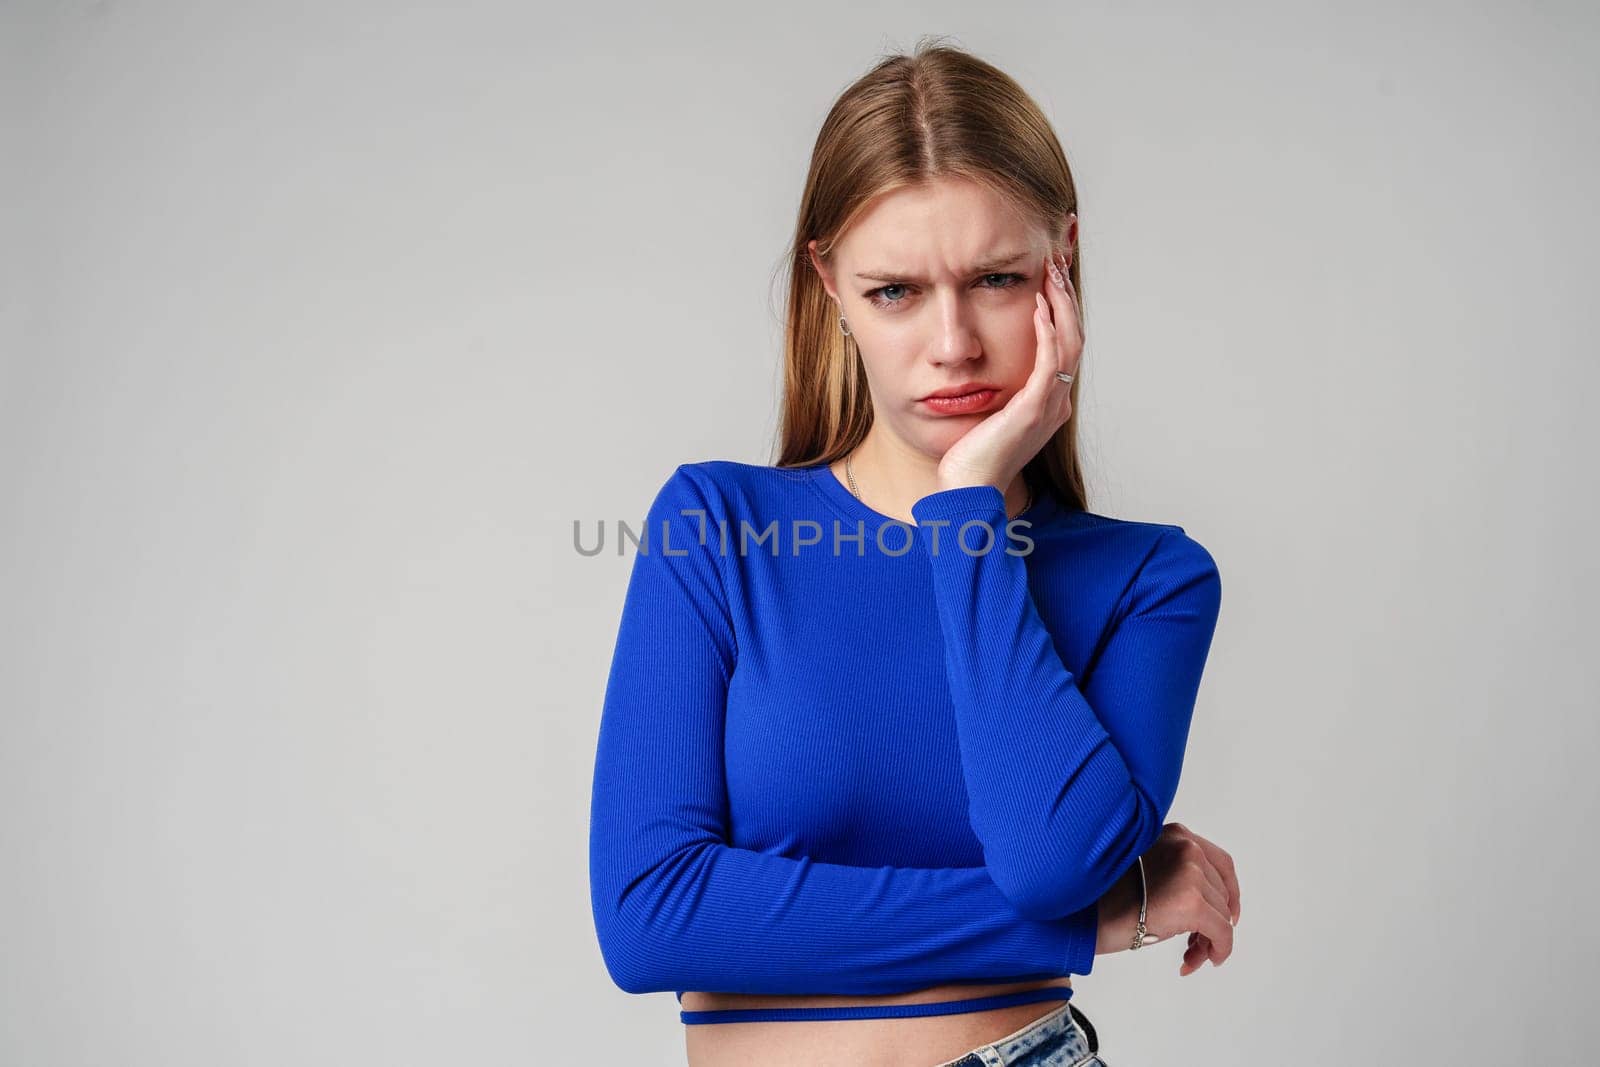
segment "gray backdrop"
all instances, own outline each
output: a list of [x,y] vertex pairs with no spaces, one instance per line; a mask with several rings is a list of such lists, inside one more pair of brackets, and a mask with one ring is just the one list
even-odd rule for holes
[[0,262],[0,1062],[23,1065],[683,1063],[673,995],[626,996],[608,982],[588,914],[585,820],[602,693],[631,555],[578,556],[572,521],[639,524],[653,492],[680,461],[770,461],[780,379],[777,277],[816,128],[836,94],[885,52],[937,32],[1002,66],[1036,95],[1063,137],[1080,189],[1088,347],[1081,404],[1094,511],[1182,524],[1215,554],[1225,595],[1174,817],[1234,853],[1244,906],[1233,959],[1179,980],[1182,941],[1101,959],[1077,989],[1115,1064],[1578,1063],[1593,1056],[1590,824],[1596,812],[1595,426],[1581,414],[1596,388],[1597,14],[1585,6],[1138,5],[811,4],[789,8],[383,3],[29,2],[1,6]]

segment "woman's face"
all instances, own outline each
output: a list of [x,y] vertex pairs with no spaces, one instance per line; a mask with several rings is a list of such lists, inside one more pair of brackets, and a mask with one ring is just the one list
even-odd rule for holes
[[[910,447],[936,459],[968,430],[1001,407],[1024,385],[1035,363],[1034,296],[1047,281],[1045,260],[1052,247],[1048,234],[1010,210],[999,194],[971,181],[942,178],[930,186],[897,190],[880,197],[836,245],[828,263],[818,259],[815,240],[808,245],[813,263],[842,312],[860,350],[874,407],[875,430],[888,430]],[[929,394],[974,383],[991,385],[995,391],[964,406],[929,404]],[[1057,247],[1072,248],[1077,219],[1071,215]]]

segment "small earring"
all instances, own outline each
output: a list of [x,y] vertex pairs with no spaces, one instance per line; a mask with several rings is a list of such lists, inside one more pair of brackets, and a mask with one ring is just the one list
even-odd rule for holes
[[846,336],[851,336],[851,332],[846,323],[845,317],[841,314],[839,317],[839,325],[842,333]]

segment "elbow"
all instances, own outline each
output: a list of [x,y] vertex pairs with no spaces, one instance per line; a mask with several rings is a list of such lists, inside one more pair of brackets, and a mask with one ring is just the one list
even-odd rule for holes
[[654,992],[667,991],[666,987],[655,982],[648,973],[633,966],[630,961],[608,952],[602,952],[607,972],[613,983],[623,992],[629,994],[642,994]]
[[1075,871],[1065,876],[1026,867],[999,867],[989,864],[991,878],[1019,915],[1030,920],[1049,921],[1067,917],[1097,902],[1100,895],[1086,871]]
[[1036,849],[998,859],[994,853],[987,853],[985,858],[991,879],[1019,916],[1036,921],[1050,921],[1065,918],[1098,903],[1124,870],[1153,843],[1153,833],[1102,834],[1102,846],[1086,854],[1077,852],[1050,854]]
[[[662,864],[591,851],[590,900],[594,930],[605,968],[613,983],[625,993],[640,994],[702,988],[692,984],[698,953],[694,937],[668,916],[682,907],[671,898],[672,877],[663,878]],[[665,864],[673,864],[679,856],[696,854],[693,847],[673,852]]]
[[633,895],[639,891],[632,879],[608,878],[597,868],[591,873],[590,893],[591,911],[596,939],[606,971],[613,983],[624,992],[634,994],[668,991],[678,988],[670,983],[676,976],[663,964],[672,957],[658,945],[647,916],[649,910]]
[[657,964],[660,956],[652,951],[640,932],[629,928],[624,918],[614,913],[603,917],[596,915],[597,938],[605,968],[612,982],[625,993],[636,994],[671,991],[676,988]]
[[1085,851],[1080,846],[1055,850],[1039,847],[1041,841],[1069,839],[1065,833],[1039,832],[1010,841],[1006,850],[985,848],[985,862],[992,880],[1022,918],[1047,921],[1063,918],[1097,903],[1129,866],[1154,844],[1161,832],[1172,790],[1154,798],[1138,783],[1107,820],[1088,824],[1095,829],[1085,837],[1095,843]]

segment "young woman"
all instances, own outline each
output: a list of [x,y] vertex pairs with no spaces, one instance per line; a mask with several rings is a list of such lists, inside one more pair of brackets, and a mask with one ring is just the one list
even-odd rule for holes
[[762,1065],[1102,1064],[1093,1024],[1067,999],[1096,956],[1191,932],[1180,974],[1229,957],[1240,892],[1229,855],[1165,816],[1176,791],[1193,708],[1220,607],[1220,577],[1211,555],[1178,525],[1115,519],[1088,511],[1075,445],[1074,392],[1081,356],[1077,200],[1063,151],[1037,105],[1004,73],[959,49],[926,44],[883,62],[845,92],[827,117],[814,150],[793,247],[780,460],[771,466],[717,460],[679,465],[652,503],[628,587],[604,702],[592,792],[590,870],[595,927],[609,975],[626,992],[677,991],[691,1067]]

